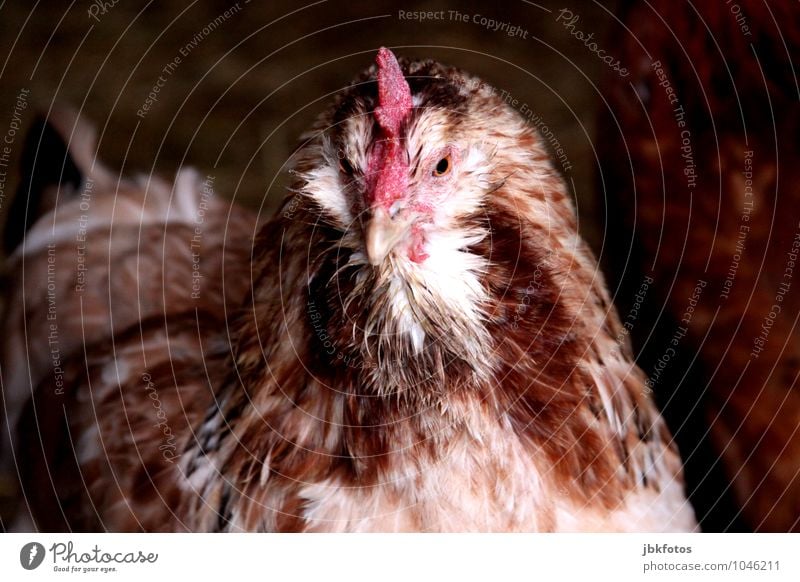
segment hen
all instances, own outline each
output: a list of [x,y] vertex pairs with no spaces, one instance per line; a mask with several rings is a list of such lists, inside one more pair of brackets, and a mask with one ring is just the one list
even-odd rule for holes
[[[480,80],[434,62],[397,61],[390,51],[381,48],[376,65],[345,90],[305,136],[296,154],[295,182],[280,211],[249,240],[257,225],[249,213],[211,197],[205,204],[202,228],[197,223],[206,188],[192,172],[181,171],[174,186],[147,180],[117,182],[91,161],[93,144],[72,138],[74,163],[84,176],[71,200],[59,202],[33,225],[12,259],[17,278],[6,324],[7,349],[3,362],[6,403],[34,393],[19,424],[16,448],[27,512],[39,529],[242,531],[509,531],[692,530],[695,514],[684,498],[680,458],[650,398],[592,255],[577,233],[574,208],[535,130]],[[89,184],[93,189],[85,255],[85,290],[76,292],[81,201]],[[53,305],[58,319],[59,371],[54,375],[47,314]],[[195,236],[200,239],[201,290],[193,289]],[[57,301],[48,304],[52,284]]]

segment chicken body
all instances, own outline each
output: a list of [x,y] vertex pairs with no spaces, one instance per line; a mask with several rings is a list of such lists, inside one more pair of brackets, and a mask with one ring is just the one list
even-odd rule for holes
[[[249,213],[214,200],[205,204],[201,251],[202,287],[195,291],[193,241],[205,184],[190,172],[179,173],[175,186],[126,181],[117,189],[105,170],[94,170],[73,199],[37,221],[14,256],[19,279],[6,323],[9,342],[3,364],[7,401],[35,392],[22,417],[15,450],[33,523],[43,529],[242,531],[683,531],[695,528],[694,515],[683,494],[680,459],[637,368],[593,257],[578,235],[573,207],[535,132],[486,85],[457,70],[428,61],[399,63],[383,48],[377,64],[345,91],[305,137],[297,156],[296,182],[279,212],[249,241],[257,226]],[[81,201],[88,183],[94,188],[84,290],[75,291]],[[60,379],[47,352],[50,246],[58,247],[55,263]]]

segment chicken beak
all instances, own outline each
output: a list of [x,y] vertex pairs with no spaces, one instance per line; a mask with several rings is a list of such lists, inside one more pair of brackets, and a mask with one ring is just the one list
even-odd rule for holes
[[371,265],[376,266],[380,265],[398,242],[404,238],[410,225],[409,221],[401,219],[392,219],[384,208],[375,208],[371,219],[367,224],[365,233],[367,257]]

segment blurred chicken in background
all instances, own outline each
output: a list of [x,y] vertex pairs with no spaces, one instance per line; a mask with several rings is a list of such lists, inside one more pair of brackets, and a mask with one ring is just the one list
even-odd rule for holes
[[[248,288],[251,241],[257,224],[253,215],[216,194],[214,175],[201,176],[189,168],[178,172],[173,183],[145,174],[128,180],[113,174],[96,160],[95,130],[71,111],[59,110],[35,122],[26,140],[21,181],[5,231],[10,278],[3,323],[2,364],[3,428],[2,466],[6,472],[36,486],[21,487],[15,529],[82,530],[85,523],[67,517],[76,514],[97,519],[97,507],[85,500],[90,496],[107,501],[115,509],[105,514],[106,521],[119,514],[118,529],[132,529],[147,519],[146,510],[130,516],[139,498],[174,499],[174,482],[165,468],[172,466],[189,436],[191,424],[202,420],[203,407],[213,399],[208,378],[223,374],[227,332],[225,314],[239,307]],[[86,376],[92,379],[77,394],[70,386]],[[137,388],[121,389],[126,379]],[[107,480],[97,478],[112,469]],[[20,421],[18,434],[10,434]]]
[[609,37],[631,72],[629,77],[609,75],[602,91],[607,100],[597,132],[601,162],[600,182],[608,211],[612,270],[622,282],[621,295],[631,301],[646,280],[654,280],[633,332],[642,351],[639,362],[648,373],[685,457],[689,492],[705,529],[797,530],[800,526],[800,388],[800,335],[797,327],[800,314],[800,159],[800,114],[798,84],[793,57],[800,49],[800,11],[793,1],[626,2]]

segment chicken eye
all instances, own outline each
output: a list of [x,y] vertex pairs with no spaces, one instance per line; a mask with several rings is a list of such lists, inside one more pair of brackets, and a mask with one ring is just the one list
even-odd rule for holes
[[450,156],[448,155],[439,160],[436,165],[433,171],[433,176],[440,177],[445,175],[450,172],[451,167],[451,163]]

